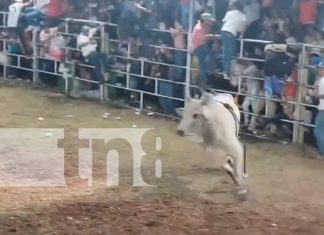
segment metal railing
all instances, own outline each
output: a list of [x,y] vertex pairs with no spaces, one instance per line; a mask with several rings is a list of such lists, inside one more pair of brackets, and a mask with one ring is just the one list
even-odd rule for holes
[[[109,89],[121,89],[130,92],[135,92],[139,94],[139,108],[144,110],[144,95],[151,95],[176,101],[183,101],[183,98],[173,96],[161,95],[159,91],[159,86],[162,82],[182,86],[185,91],[185,96],[189,95],[191,89],[196,87],[191,81],[191,73],[198,70],[190,67],[192,59],[189,50],[183,50],[186,54],[186,66],[180,66],[152,61],[146,58],[135,58],[131,57],[130,44],[127,45],[127,55],[116,55],[116,58],[127,61],[128,66],[132,60],[140,63],[141,70],[140,74],[134,74],[129,71],[129,65],[124,71],[115,69],[110,70],[109,73],[104,73],[104,82],[91,81],[76,77],[74,73],[76,65],[74,61],[69,60],[67,55],[65,63],[69,66],[72,73],[64,74],[57,73],[57,60],[47,57],[41,57],[38,52],[42,45],[37,42],[38,33],[34,30],[32,39],[33,49],[33,53],[32,57],[28,57],[21,55],[12,54],[6,52],[7,44],[7,40],[2,39],[5,56],[17,57],[17,65],[13,65],[3,62],[3,77],[7,78],[8,72],[8,68],[17,68],[32,72],[32,79],[35,84],[39,81],[39,73],[54,75],[61,77],[64,81],[65,87],[64,91],[69,94],[70,88],[70,80],[84,81],[97,84],[99,85],[99,96],[100,100],[105,101],[110,100],[109,95]],[[294,105],[296,120],[283,120],[281,121],[293,124],[293,143],[303,143],[303,134],[306,128],[313,127],[312,123],[305,122],[305,107],[315,107],[317,106],[307,104],[302,101],[305,94],[305,89],[313,88],[315,87],[307,84],[307,70],[314,67],[307,64],[305,60],[307,53],[307,48],[317,46],[302,44],[302,52],[299,59],[298,70],[297,92],[295,101],[284,101],[288,104]],[[145,74],[144,69],[146,65],[163,65],[169,68],[174,68],[183,69],[186,75],[185,81],[181,82],[172,81]],[[230,93],[236,95],[266,100],[266,114],[262,115],[249,112],[244,112],[254,116],[260,116],[266,118],[273,116],[268,111],[268,107],[275,102],[282,102],[280,99],[270,98],[242,93],[240,86],[236,92],[231,92],[224,90],[217,90],[215,91]],[[153,91],[147,91],[135,88],[130,85],[131,76],[155,82]],[[110,46],[115,43],[119,43],[118,40],[109,39],[103,26],[99,32],[100,50],[102,52],[109,53]],[[78,36],[69,32],[69,23],[96,24],[102,24],[102,22],[97,22],[85,20],[74,19],[65,24],[64,31],[59,33],[65,36]],[[245,39],[240,39],[240,50],[238,59],[254,60],[253,58],[244,58],[244,43],[266,44],[271,42],[265,41]],[[39,69],[39,59],[53,60],[54,64],[54,72],[51,72]],[[123,77],[125,81],[123,85],[111,81],[112,74]],[[22,63],[22,59],[31,60],[32,64],[31,68],[27,68],[21,67]],[[71,51],[80,51],[78,48],[64,47],[68,56]],[[93,68],[93,66],[79,62],[78,66]],[[1,12],[4,24],[6,21],[6,12]],[[179,49],[168,47],[164,49],[182,51]],[[149,47],[160,48],[156,45],[145,45]],[[240,76],[238,83],[241,84],[243,76]],[[190,41],[190,34],[187,34],[187,41]],[[263,80],[263,78],[251,78],[254,79]],[[164,30],[165,33],[171,33],[167,30]],[[5,24],[0,27],[5,28]],[[116,26],[112,24],[105,25]],[[190,28],[193,27],[191,22]]]

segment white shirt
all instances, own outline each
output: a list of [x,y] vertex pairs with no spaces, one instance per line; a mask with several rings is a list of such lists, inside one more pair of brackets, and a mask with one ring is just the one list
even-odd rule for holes
[[9,11],[7,23],[7,27],[17,27],[18,25],[19,18],[22,11],[23,5],[25,4],[21,3],[14,3],[9,6]]
[[94,33],[95,33],[96,29],[90,29],[89,36],[85,35],[82,32],[77,38],[77,46],[80,50],[81,49],[83,57],[87,57],[90,53],[96,51],[98,45],[96,44],[98,43],[90,43],[85,46],[81,47],[79,46],[82,44],[90,42],[90,38],[93,37]]
[[[321,77],[318,84],[319,88],[318,89],[318,94],[320,95],[324,95],[324,77]],[[324,110],[324,99],[320,99],[319,101],[318,110]]]
[[230,10],[232,11],[228,11],[222,21],[224,22],[223,26],[221,30],[224,31],[229,32],[235,36],[238,36],[238,33],[243,33],[247,24],[247,18],[245,14],[238,10]]

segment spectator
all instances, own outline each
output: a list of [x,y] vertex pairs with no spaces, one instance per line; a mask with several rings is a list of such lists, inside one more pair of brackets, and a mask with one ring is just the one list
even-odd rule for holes
[[[7,42],[7,44],[8,50],[7,50],[10,55],[9,56],[10,60],[10,65],[13,66],[18,66],[19,55],[22,55],[22,53],[20,45],[19,40],[18,41],[16,36],[15,38],[11,33]],[[16,79],[17,77],[18,68],[13,67],[9,67],[8,72],[8,78],[11,79]]]
[[316,16],[318,4],[317,0],[300,0],[299,3],[299,18],[301,25],[305,26],[310,25],[314,25],[316,21]]
[[120,5],[120,14],[118,22],[118,29],[119,39],[122,41],[127,41],[132,37],[134,37],[136,27],[139,27],[140,22],[141,12],[150,13],[152,12],[146,8],[143,7],[138,3],[134,0],[124,0]]
[[236,55],[237,51],[237,37],[242,36],[247,24],[247,20],[246,15],[243,11],[243,4],[239,1],[233,2],[233,10],[228,11],[225,16],[223,20],[223,26],[221,30],[223,49],[223,70],[226,75],[230,75],[231,69],[231,62],[232,58]]
[[33,0],[28,1],[30,2],[24,3],[23,0],[14,0],[14,3],[9,6],[9,11],[7,23],[7,27],[10,29],[14,29],[15,30],[18,28],[19,24],[19,20],[22,13],[25,8],[30,6],[33,4]]
[[50,2],[50,0],[36,0],[33,8],[28,8],[25,10],[23,18],[28,26],[26,29],[26,31],[30,31],[35,27],[39,27],[41,21],[45,20],[46,13],[47,13]]
[[[43,30],[40,33],[40,41],[43,45],[45,58],[46,57],[51,58],[59,61],[60,62],[58,72],[60,73],[67,72],[68,70],[65,66],[65,51],[63,48],[66,46],[67,42],[63,36],[59,34],[58,33],[58,29],[57,27],[53,28],[49,28],[49,26],[45,26]],[[42,68],[46,71],[47,69]],[[57,71],[52,71],[55,72]]]
[[207,59],[211,56],[211,46],[209,42],[211,38],[210,34],[211,32],[212,26],[215,21],[211,14],[209,13],[202,13],[201,18],[195,26],[192,35],[191,50],[196,57],[198,58],[199,68],[199,86],[202,87],[206,87],[207,82],[207,78],[206,74],[207,68],[206,69],[207,63],[206,64]]
[[95,33],[102,27],[103,27],[103,24],[100,24],[99,26],[95,28],[91,28],[87,26],[83,26],[82,29],[81,33],[78,35],[77,40],[77,47],[82,50],[82,55],[87,63],[95,67],[92,71],[92,79],[93,79],[98,82],[103,82],[104,80],[102,73],[102,66],[107,69],[110,63],[109,62],[108,57],[106,54],[102,53],[96,51],[98,46],[97,41],[94,37]]
[[[185,66],[186,58],[186,54],[185,49],[186,51],[185,33],[183,28],[179,22],[175,22],[175,28],[171,28],[170,31],[173,39],[173,43],[174,47],[177,50],[174,50],[174,61],[175,65],[180,66]],[[174,71],[173,73],[174,77],[173,80],[176,81],[182,81],[183,83],[184,74],[185,70],[182,68],[174,68],[173,66],[172,70]]]
[[23,27],[21,23],[21,16],[24,9],[32,5],[33,1],[31,0],[27,3],[23,3],[23,0],[15,0],[14,3],[9,6],[9,11],[7,23],[8,30],[12,33],[13,33],[18,36],[21,44],[22,44],[24,52],[29,55],[31,52],[26,44],[26,41],[24,37]]
[[249,25],[256,21],[258,21],[260,17],[260,4],[258,0],[247,0],[246,4],[244,8],[245,14],[246,12],[247,21],[247,25]]
[[[259,80],[258,80],[254,78],[258,78],[261,76],[261,72],[256,63],[248,61],[244,63],[246,64],[245,68],[242,73],[243,77],[242,81],[243,87],[244,92],[248,95],[244,100],[242,107],[244,111],[245,112],[249,112],[250,108],[251,106],[253,111],[257,116],[263,107],[263,105],[259,103],[259,99],[255,97],[259,95],[261,88],[261,84]],[[256,120],[255,116],[251,116],[251,123],[250,120],[249,115],[250,114],[246,113],[244,115],[244,124],[249,126],[248,130],[252,132],[255,130],[256,126]]]
[[319,155],[321,159],[324,159],[324,64],[322,63],[321,62],[319,70],[319,74],[318,93],[319,104],[318,107],[318,113],[316,118],[315,123],[314,133],[319,151]]
[[189,19],[190,5],[190,1],[192,0],[179,0],[180,4],[181,23],[186,31],[187,30],[189,29]]

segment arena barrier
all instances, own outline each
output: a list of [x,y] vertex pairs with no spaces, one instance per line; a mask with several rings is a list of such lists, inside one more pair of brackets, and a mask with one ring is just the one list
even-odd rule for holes
[[[127,43],[127,53],[124,55],[115,55],[115,57],[121,60],[127,61],[125,68],[117,68],[115,67],[108,72],[103,72],[105,80],[101,83],[82,79],[75,75],[76,66],[94,68],[86,64],[78,63],[71,59],[71,53],[81,51],[76,48],[69,47],[65,47],[68,56],[65,63],[69,68],[69,73],[61,74],[57,72],[57,61],[51,58],[39,56],[39,50],[43,47],[37,40],[38,34],[34,30],[32,36],[33,53],[32,57],[28,57],[21,55],[7,53],[6,49],[9,42],[6,40],[2,40],[2,46],[4,49],[0,61],[3,66],[3,71],[2,78],[7,80],[9,68],[19,68],[32,76],[32,83],[38,83],[40,73],[53,75],[60,77],[60,83],[63,87],[62,92],[70,94],[74,81],[84,81],[99,84],[98,100],[112,102],[111,94],[121,90],[131,93],[136,93],[139,97],[139,103],[137,108],[126,104],[120,104],[118,105],[144,110],[150,112],[144,105],[144,96],[152,96],[169,99],[175,101],[184,101],[183,97],[177,97],[159,94],[159,86],[163,83],[172,84],[181,87],[184,91],[184,96],[190,95],[192,90],[197,87],[193,81],[192,73],[197,73],[197,69],[191,67],[192,56],[188,49],[182,51],[186,53],[186,66],[179,66],[172,64],[163,64],[155,61],[151,61],[146,58],[135,58],[131,56],[131,45]],[[323,50],[324,48],[312,45],[302,44],[302,51],[300,55],[298,67],[298,81],[294,83],[297,87],[297,94],[295,99],[284,101],[288,104],[293,105],[295,113],[295,120],[283,120],[281,121],[293,124],[293,143],[303,143],[305,131],[310,131],[313,126],[309,118],[310,114],[307,109],[316,108],[316,106],[306,103],[305,99],[308,89],[314,89],[314,85],[309,85],[308,78],[308,72],[316,67],[307,64],[307,52],[309,48],[319,48]],[[186,76],[184,81],[179,82],[167,80],[148,75],[144,72],[147,65],[162,65],[171,68],[184,69]],[[274,113],[271,111],[275,102],[282,102],[281,100],[273,98],[270,99],[263,96],[252,96],[241,91],[240,86],[243,77],[239,76],[239,87],[237,92],[231,92],[223,90],[215,90],[218,92],[224,92],[245,97],[252,97],[266,100],[266,115],[260,115],[249,112],[246,112],[251,115],[266,118],[272,117]],[[113,49],[118,47],[121,41],[109,39],[105,27],[102,27],[97,38],[100,45],[100,51],[109,54],[113,54]],[[146,91],[132,87],[130,79],[135,77],[139,77],[154,82],[154,88],[150,91]],[[71,24],[102,24],[102,22],[75,19],[64,22],[64,30],[59,32],[64,36],[76,37],[78,35],[69,33],[69,28]],[[266,44],[271,42],[265,41],[245,39],[240,39],[240,50],[238,59],[253,60],[255,59],[244,57],[244,47],[246,43]],[[54,71],[40,70],[39,65],[41,60],[53,61],[55,66]],[[129,71],[131,61],[135,61],[139,63],[141,68],[140,74],[134,74]],[[14,58],[16,61],[15,66],[8,62],[8,58]],[[5,25],[7,12],[0,12],[2,16]],[[153,30],[158,32],[162,32],[170,34],[169,30]],[[160,48],[159,46],[153,45],[146,45],[150,48]],[[181,51],[179,49],[166,47],[165,49]],[[116,25],[106,23],[105,26],[116,27]],[[190,41],[190,34],[187,33],[187,41]],[[116,82],[116,78],[120,78],[123,82]],[[189,28],[193,28],[192,20]],[[263,80],[263,78],[252,78],[254,79]],[[7,28],[4,24],[0,28]]]

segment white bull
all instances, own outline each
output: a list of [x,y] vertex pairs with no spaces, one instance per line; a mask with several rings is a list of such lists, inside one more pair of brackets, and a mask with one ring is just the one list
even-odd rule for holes
[[184,109],[179,109],[177,110],[182,119],[177,128],[177,134],[181,136],[193,136],[201,139],[203,147],[208,150],[221,149],[231,157],[232,161],[229,161],[223,166],[227,173],[229,173],[234,181],[240,188],[239,194],[243,194],[247,191],[243,187],[243,172],[244,150],[238,138],[240,115],[239,109],[235,103],[234,98],[228,94],[221,94],[213,95],[205,92],[200,100],[188,98],[186,100]]

